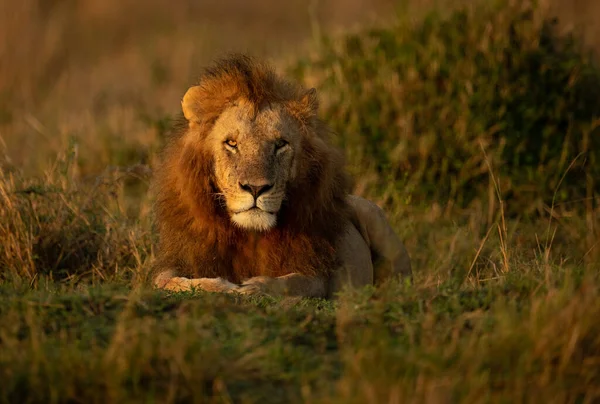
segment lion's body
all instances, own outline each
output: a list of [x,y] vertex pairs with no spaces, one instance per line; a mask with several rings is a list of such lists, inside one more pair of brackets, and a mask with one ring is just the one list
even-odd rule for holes
[[[185,290],[195,287],[211,291],[260,292],[309,296],[329,296],[348,284],[359,287],[397,274],[410,275],[410,263],[404,247],[377,206],[361,198],[350,196],[350,181],[343,169],[343,155],[327,143],[327,129],[316,117],[317,103],[314,91],[307,91],[276,76],[268,67],[256,64],[244,57],[237,56],[224,60],[206,72],[199,85],[188,90],[182,103],[185,121],[168,142],[154,183],[157,194],[156,211],[160,242],[153,278],[157,286],[173,290]],[[387,275],[378,274],[373,267],[374,254],[387,264]]]

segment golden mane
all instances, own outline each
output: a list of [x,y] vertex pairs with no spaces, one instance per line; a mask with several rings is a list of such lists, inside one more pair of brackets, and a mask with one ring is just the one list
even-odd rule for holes
[[[168,139],[155,175],[154,190],[156,194],[155,213],[160,237],[157,258],[154,268],[175,268],[181,276],[198,277],[222,277],[233,282],[260,275],[276,277],[294,272],[306,275],[328,275],[338,266],[335,245],[351,215],[346,198],[350,190],[350,181],[345,172],[342,154],[328,143],[329,130],[317,119],[318,102],[314,90],[307,90],[276,75],[270,66],[256,63],[247,56],[234,55],[221,60],[206,70],[201,78],[193,100],[185,100],[194,110],[195,121],[189,121],[181,117]],[[264,233],[254,233],[236,227],[215,195],[218,191],[214,175],[214,160],[210,150],[203,142],[217,119],[227,106],[239,101],[248,102],[257,112],[269,104],[281,103],[296,120],[301,128],[301,150],[299,154],[298,173],[293,182],[288,184],[285,201],[278,215],[276,227]],[[191,126],[201,135],[191,148],[182,139]]]

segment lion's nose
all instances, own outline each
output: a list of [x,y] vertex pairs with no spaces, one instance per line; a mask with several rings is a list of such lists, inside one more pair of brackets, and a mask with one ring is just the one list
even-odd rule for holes
[[248,184],[244,184],[240,183],[240,187],[244,190],[252,194],[256,200],[260,195],[261,195],[270,190],[273,186],[272,184],[264,184],[258,185]]

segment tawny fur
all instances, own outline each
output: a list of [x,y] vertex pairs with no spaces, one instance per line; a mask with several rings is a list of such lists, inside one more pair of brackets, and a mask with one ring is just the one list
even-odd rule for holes
[[[349,196],[351,181],[345,172],[342,154],[328,143],[328,129],[317,118],[318,103],[315,90],[307,90],[276,75],[271,68],[243,56],[236,55],[220,61],[206,71],[199,84],[188,91],[182,102],[184,116],[168,140],[155,176],[154,188],[156,195],[155,213],[160,237],[158,252],[152,275],[156,286],[174,290],[187,290],[195,287],[209,291],[328,296],[347,285],[361,286],[374,281],[377,276],[372,264],[373,256],[379,256],[389,263],[387,276],[410,275],[410,262],[403,246],[378,208],[361,198]],[[272,183],[273,188],[264,201],[278,200],[280,207],[262,231],[244,228],[234,222],[231,208],[237,198],[249,198],[241,189],[234,189],[239,180],[236,175]],[[241,128],[259,128],[260,132],[239,134],[257,161],[227,160],[239,150],[222,144],[221,134],[242,124]],[[282,132],[289,142],[283,157],[268,154],[278,135],[270,132]],[[269,126],[272,115],[278,126]],[[273,173],[271,165],[284,173]],[[261,215],[267,214],[255,209]]]

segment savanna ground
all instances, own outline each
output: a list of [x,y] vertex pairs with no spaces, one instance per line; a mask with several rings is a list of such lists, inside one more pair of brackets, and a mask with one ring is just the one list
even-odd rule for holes
[[[599,224],[600,132],[599,7],[595,1],[557,1],[533,6],[521,1],[443,4],[382,1],[168,1],[128,1],[2,0],[0,6],[0,402],[257,402],[392,403],[501,402],[584,403],[600,401],[600,233]],[[153,256],[151,197],[147,191],[152,168],[171,119],[179,113],[180,98],[208,61],[228,51],[246,51],[271,60],[281,71],[321,90],[322,116],[335,129],[356,180],[356,192],[382,205],[413,259],[414,284],[395,283],[345,293],[336,301],[259,298],[198,294],[169,294],[146,287],[145,269]]]

